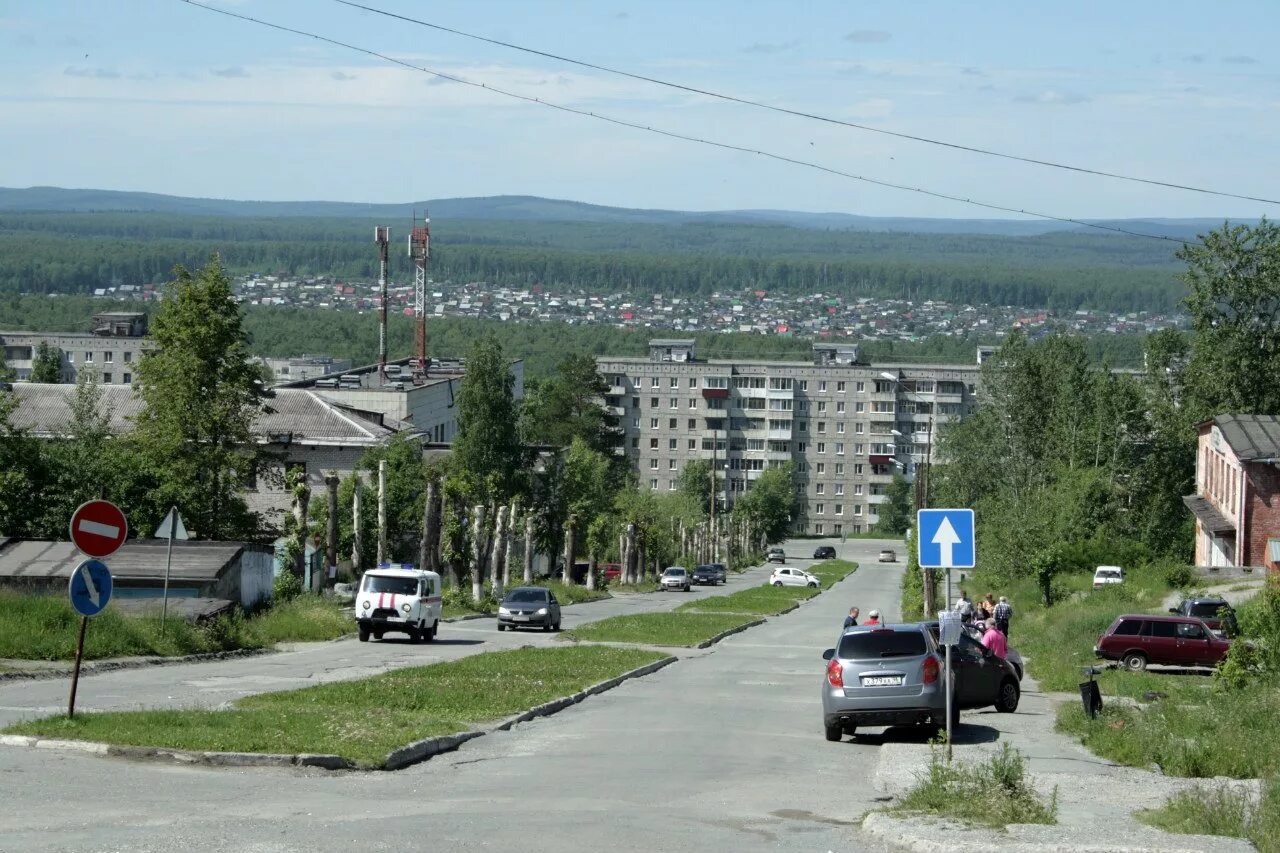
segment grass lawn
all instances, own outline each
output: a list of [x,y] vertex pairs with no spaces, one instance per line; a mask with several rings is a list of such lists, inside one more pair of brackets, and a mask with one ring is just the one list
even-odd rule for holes
[[[241,649],[263,648],[279,642],[331,639],[353,631],[353,621],[342,615],[336,602],[310,596],[301,596],[250,616],[225,616],[197,626],[180,619],[169,619],[162,634],[158,616],[127,616],[110,606],[91,620],[86,634],[85,659],[94,659],[131,656],[171,656]],[[79,619],[63,596],[46,595],[32,596],[0,591],[0,658],[35,660],[67,660],[72,659]]]
[[822,589],[827,589],[858,569],[858,563],[839,559],[816,561],[807,570],[819,577]]
[[1001,829],[1011,823],[1055,824],[1057,808],[1056,798],[1045,803],[1025,777],[1025,758],[1007,742],[983,764],[958,761],[948,764],[942,756],[940,747],[934,747],[928,775],[904,795],[892,811],[902,815],[926,814],[962,820],[967,823]]
[[71,721],[58,716],[9,726],[5,733],[195,750],[337,754],[366,766],[379,766],[391,751],[423,738],[466,730],[477,724],[501,719],[660,659],[662,655],[648,651],[597,646],[578,646],[490,652],[429,666],[403,669],[367,678],[283,692],[261,694],[238,700],[232,709],[216,711],[168,710],[81,714]]
[[700,599],[683,604],[676,608],[676,612],[698,612],[739,613],[763,615],[775,615],[791,608],[797,601],[807,599],[818,594],[818,590],[801,587],[781,587],[761,586],[747,589],[725,596],[718,596]]
[[753,621],[753,617],[748,615],[717,613],[699,613],[687,612],[652,613],[618,616],[586,624],[562,635],[566,639],[575,639],[584,641],[633,643],[659,646],[692,647],[722,632]]
[[1173,833],[1218,835],[1248,839],[1263,853],[1280,853],[1280,779],[1273,780],[1264,787],[1261,800],[1257,802],[1239,790],[1203,788],[1177,794],[1161,808],[1138,812],[1135,816],[1141,821]]

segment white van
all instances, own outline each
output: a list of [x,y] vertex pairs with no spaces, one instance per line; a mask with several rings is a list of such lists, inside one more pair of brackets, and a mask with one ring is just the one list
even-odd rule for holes
[[367,642],[371,634],[381,640],[385,632],[399,632],[407,634],[412,642],[434,639],[442,615],[441,577],[436,572],[396,568],[380,568],[365,572],[356,598],[355,613],[361,642]]
[[1101,589],[1110,584],[1119,584],[1124,582],[1124,571],[1122,567],[1116,566],[1098,566],[1095,571],[1093,582],[1093,590]]

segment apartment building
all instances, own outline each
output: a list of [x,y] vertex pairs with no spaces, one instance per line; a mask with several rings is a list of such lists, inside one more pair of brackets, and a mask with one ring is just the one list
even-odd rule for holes
[[147,335],[147,315],[139,312],[101,312],[92,317],[92,331],[83,333],[59,332],[0,331],[0,342],[7,364],[16,371],[17,380],[28,381],[40,342],[45,342],[59,352],[61,382],[74,383],[81,371],[92,370],[103,385],[131,385],[136,364],[144,349],[153,345]]
[[624,451],[643,483],[656,491],[675,490],[681,468],[693,459],[706,459],[723,473],[722,501],[728,507],[768,468],[793,463],[800,516],[793,519],[794,532],[822,535],[863,532],[878,520],[877,510],[896,471],[912,478],[917,465],[927,462],[934,453],[933,437],[940,426],[965,415],[975,404],[980,365],[866,363],[855,344],[814,344],[812,361],[698,359],[693,339],[656,339],[649,342],[649,357],[599,357],[596,366],[609,385],[606,402],[622,427]]

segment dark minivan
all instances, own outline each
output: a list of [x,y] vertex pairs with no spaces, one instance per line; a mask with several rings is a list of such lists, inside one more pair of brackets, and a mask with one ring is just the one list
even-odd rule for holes
[[1182,600],[1178,606],[1169,610],[1171,614],[1202,619],[1211,630],[1217,632],[1225,631],[1229,635],[1234,634],[1235,613],[1233,609],[1227,601],[1219,597],[1195,597]]
[[1123,667],[1132,671],[1142,671],[1149,663],[1188,666],[1215,666],[1221,662],[1230,648],[1230,641],[1218,638],[1200,618],[1136,614],[1119,616],[1099,639],[1094,653],[1101,658],[1119,661]]
[[836,551],[833,546],[818,546],[814,552],[813,559],[836,559]]

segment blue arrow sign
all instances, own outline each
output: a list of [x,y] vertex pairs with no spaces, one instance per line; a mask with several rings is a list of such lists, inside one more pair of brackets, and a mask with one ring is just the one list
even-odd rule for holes
[[82,616],[95,616],[105,608],[110,600],[113,587],[112,576],[107,565],[99,560],[89,559],[80,563],[72,572],[69,585],[69,596],[72,607]]
[[976,556],[974,514],[972,509],[927,509],[918,511],[917,532],[918,560],[921,567],[934,568],[974,568]]

